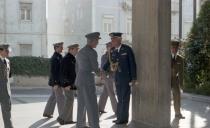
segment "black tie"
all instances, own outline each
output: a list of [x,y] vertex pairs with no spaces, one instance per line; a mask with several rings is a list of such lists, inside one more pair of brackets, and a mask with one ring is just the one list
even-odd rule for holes
[[176,57],[174,55],[173,60],[176,61]]
[[7,63],[5,59],[3,61],[6,66],[7,64]]

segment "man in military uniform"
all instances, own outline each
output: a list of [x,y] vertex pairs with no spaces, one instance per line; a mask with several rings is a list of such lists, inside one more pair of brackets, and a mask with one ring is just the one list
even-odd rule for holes
[[64,107],[64,96],[63,91],[61,87],[60,78],[60,71],[62,56],[61,54],[63,49],[63,42],[59,42],[61,43],[55,43],[54,45],[54,49],[55,51],[53,55],[50,60],[50,73],[49,84],[52,88],[52,92],[51,95],[48,100],[45,108],[43,116],[48,118],[52,118],[52,114],[53,115],[56,103],[57,103],[58,111],[59,115],[61,115]]
[[[122,42],[122,33],[116,32],[109,34],[111,38],[111,41],[114,48],[113,50],[114,50],[112,54],[112,63],[109,62],[104,65],[104,70],[107,70],[110,65],[111,67],[111,68],[116,70],[115,73],[115,80],[117,95],[118,100],[117,109],[117,120],[113,121],[114,122],[117,124],[126,124],[128,123],[129,115],[129,104],[130,100],[131,86],[135,84],[137,78],[136,69],[136,64],[134,54],[132,50],[128,45],[120,43]],[[112,67],[115,66],[115,68]]]
[[90,127],[93,128],[99,128],[99,116],[96,93],[95,82],[94,78],[95,74],[100,74],[100,70],[98,66],[97,57],[97,52],[93,49],[97,47],[100,38],[100,34],[99,32],[95,32],[93,33],[88,34],[85,36],[87,39],[87,45],[81,49],[77,55],[76,59],[77,65],[77,70],[76,85],[78,89],[78,102],[77,121],[77,128],[81,128],[86,127],[85,119],[86,117],[86,109],[87,111],[88,119]]
[[11,94],[9,78],[10,76],[10,64],[8,59],[7,58],[9,55],[9,45],[2,44],[4,45],[0,45],[0,101],[2,113],[4,123],[4,127],[7,128],[13,128],[13,125],[11,119]]
[[104,71],[103,68],[104,64],[108,61],[112,61],[109,59],[111,59],[110,57],[112,51],[111,50],[112,46],[111,42],[110,42],[106,44],[107,52],[102,56],[101,61],[102,79],[104,79],[104,88],[99,100],[99,110],[100,114],[107,113],[104,111],[108,97],[109,95],[111,102],[112,108],[114,113],[116,114],[117,110],[117,102],[114,91],[114,73],[115,72],[111,71],[110,66],[108,70],[109,71]]
[[184,60],[181,56],[177,54],[179,48],[180,42],[178,41],[172,41],[171,44],[171,86],[173,95],[174,107],[175,113],[175,117],[180,119],[184,119],[186,117],[183,117],[180,110],[181,104],[181,97],[180,86],[184,85],[183,84],[183,70]]
[[76,59],[75,57],[78,52],[79,48],[79,46],[78,44],[75,44],[68,46],[68,52],[62,60],[61,65],[61,85],[64,89],[65,95],[65,100],[64,109],[62,113],[58,118],[57,121],[62,125],[67,124],[71,124],[75,123],[73,120],[73,110],[74,96],[74,92],[73,90],[77,89],[76,88],[74,84],[76,77],[75,64],[76,66]]

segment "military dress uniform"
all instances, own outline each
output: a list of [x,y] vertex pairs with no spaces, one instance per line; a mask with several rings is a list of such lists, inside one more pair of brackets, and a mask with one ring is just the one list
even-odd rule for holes
[[[11,96],[10,83],[9,79],[10,75],[10,63],[8,59],[6,58],[4,58],[0,56],[0,101],[2,114],[4,123],[4,127],[7,128],[13,128],[13,125],[11,119]],[[6,49],[8,49],[9,45],[1,45],[0,48],[1,50]]]
[[[181,93],[180,86],[184,85],[183,84],[183,72],[184,60],[182,56],[178,55],[173,55],[172,53],[171,58],[171,86],[173,97],[174,104],[175,116],[179,118],[185,118],[182,115],[180,110],[181,106]],[[173,44],[176,48],[177,45],[177,47],[179,46],[179,42],[172,42],[172,46]]]
[[117,110],[117,102],[114,91],[114,72],[110,71],[110,66],[108,71],[104,71],[103,69],[103,67],[108,60],[108,52],[104,54],[101,59],[101,68],[103,71],[102,71],[104,82],[104,88],[102,93],[99,99],[99,112],[101,112],[101,114],[105,112],[104,110],[105,108],[108,97],[110,97],[110,99],[112,107],[114,113],[116,114]]
[[[64,88],[69,86],[72,88],[69,90],[65,90],[65,100],[64,109],[61,115],[60,115],[58,120],[60,124],[67,124],[76,123],[74,122],[73,121],[73,113],[74,95],[74,91],[72,90],[76,90],[76,88],[74,84],[75,83],[76,75],[75,67],[76,65],[76,60],[75,56],[68,52],[62,60],[61,65],[61,86]],[[72,47],[74,46],[78,47],[78,45],[71,45]]]
[[[54,53],[50,60],[50,76],[48,85],[52,87],[52,91],[51,95],[48,100],[45,108],[43,116],[46,117],[51,117],[53,115],[56,103],[57,103],[58,111],[59,115],[61,115],[64,108],[64,96],[63,91],[61,87],[60,78],[60,68],[62,59],[62,55],[60,53],[54,52]],[[58,85],[58,87],[55,91],[53,87],[56,85]]]
[[[136,80],[137,79],[136,68],[136,64],[134,54],[132,50],[129,46],[125,44],[120,44],[122,45],[118,48],[113,49],[113,53],[111,54],[112,58],[112,62],[114,63],[118,62],[118,67],[115,73],[115,80],[117,95],[118,100],[117,109],[117,120],[114,122],[117,124],[123,124],[128,123],[129,115],[129,106],[130,100],[131,88],[129,84],[132,80]],[[110,33],[110,36],[117,36],[121,37],[122,33]],[[110,64],[108,61],[104,66],[104,70],[107,70],[110,65]]]
[[[78,53],[76,57],[77,69],[76,85],[78,89],[78,102],[77,119],[77,123],[76,127],[79,128],[83,128],[86,124],[86,110],[87,112],[87,113],[89,124],[91,128],[99,128],[99,114],[98,109],[96,92],[95,81],[95,74],[97,74],[99,73],[99,69],[97,59],[97,52],[92,48],[88,45],[87,45],[81,49]],[[96,38],[100,39],[100,33],[96,33],[98,32],[94,33],[91,33],[86,35],[86,38],[89,39]]]
[[171,63],[171,85],[173,96],[174,106],[175,114],[177,115],[181,114],[180,110],[181,104],[181,99],[180,86],[182,86],[183,78],[183,58],[179,55],[178,55],[174,58],[172,58]]

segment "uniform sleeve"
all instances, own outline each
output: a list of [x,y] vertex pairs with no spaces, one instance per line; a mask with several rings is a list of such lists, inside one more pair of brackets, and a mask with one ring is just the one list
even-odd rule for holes
[[180,86],[183,87],[183,82],[184,68],[184,58],[180,57],[180,64],[181,62],[179,69],[179,76]]
[[105,63],[106,59],[105,61],[105,55],[102,55],[101,60],[101,65],[100,67],[102,70]]
[[77,74],[79,69],[78,58],[76,58],[76,62],[75,67],[76,74]]
[[103,65],[102,69],[107,72],[108,72],[110,66],[110,62],[107,60],[105,64]]
[[91,65],[92,70],[97,74],[99,74],[100,70],[98,66],[99,66],[98,63],[97,59],[98,57],[97,53],[95,52],[97,51],[95,51],[91,52],[91,54],[89,56],[89,58]]
[[60,75],[61,79],[60,77],[61,82],[61,86],[65,86],[67,81],[66,80],[67,73],[66,69],[66,65],[65,58],[63,58],[61,62],[60,69]]
[[11,65],[11,64],[8,58],[7,61],[10,71],[9,69],[9,78],[13,77],[12,76]]
[[64,58],[63,60],[62,58],[61,67],[61,82],[63,87],[70,86],[74,84],[74,79],[75,81],[74,76],[75,78],[74,74],[75,75],[74,73],[75,69],[73,69],[74,67],[73,63],[71,63],[71,59],[69,58]]
[[132,79],[132,80],[136,80],[137,78],[137,76],[136,69],[137,71],[136,67],[136,63],[134,54],[131,48],[129,48],[128,51],[128,58],[130,71]]
[[58,59],[54,58],[52,58],[51,63],[51,71],[52,79],[54,84],[58,84],[59,82],[59,76],[60,72],[59,63],[60,63]]

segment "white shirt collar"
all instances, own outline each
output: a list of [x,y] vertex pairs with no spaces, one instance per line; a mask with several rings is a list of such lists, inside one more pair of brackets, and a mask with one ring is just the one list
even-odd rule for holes
[[119,52],[122,46],[122,44],[119,44],[121,45],[117,48],[118,52]]
[[172,54],[172,58],[176,58],[175,59],[177,58],[177,54],[170,53]]
[[3,62],[5,58],[3,58],[0,54],[0,58]]

